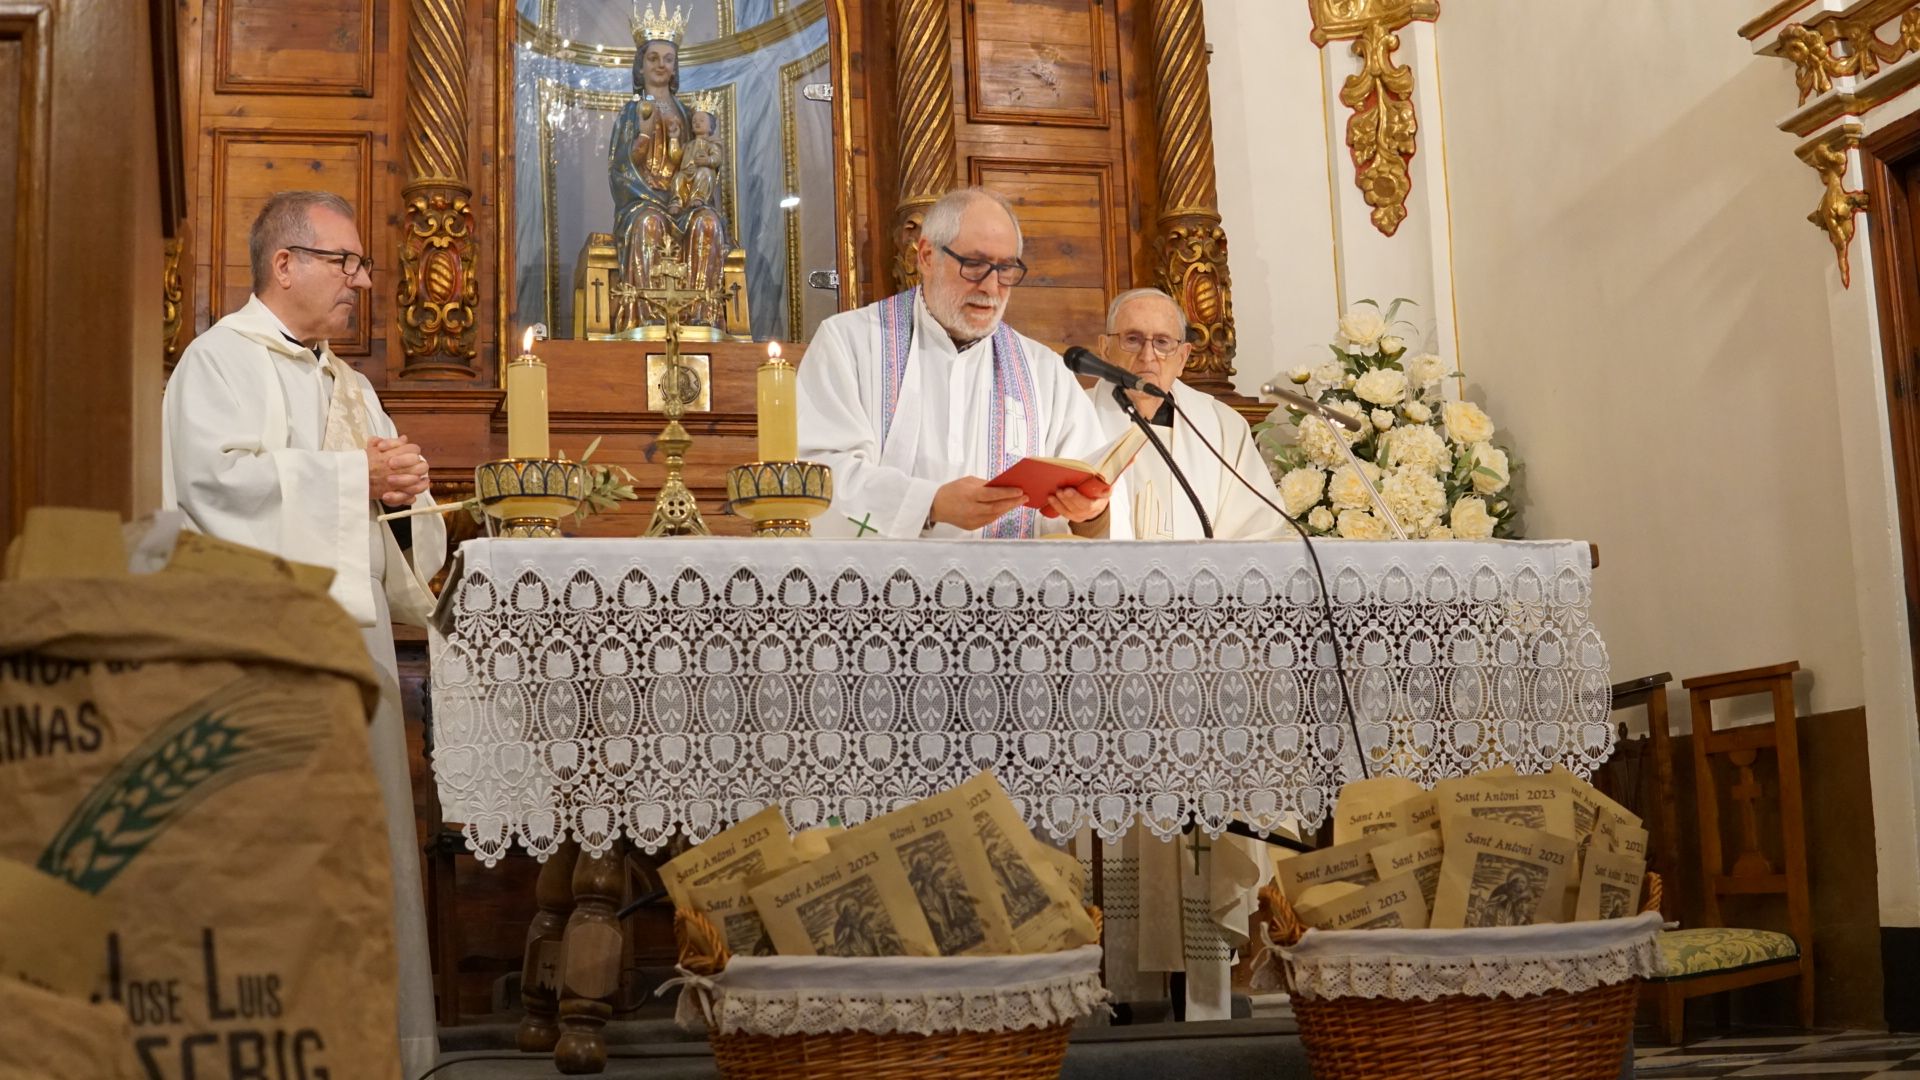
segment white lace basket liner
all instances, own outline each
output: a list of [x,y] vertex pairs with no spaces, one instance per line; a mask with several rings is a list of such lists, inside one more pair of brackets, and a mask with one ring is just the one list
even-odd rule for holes
[[1063,952],[1017,956],[839,958],[835,957],[733,956],[716,976],[700,976],[681,967],[679,978],[660,988],[681,987],[675,1020],[684,1028],[718,1033],[772,1036],[850,1032],[921,1035],[964,1032],[998,1032],[1069,1024],[1104,1007],[1108,997],[1100,981],[1101,948],[1095,944]]
[[1657,973],[1656,937],[1663,923],[1658,912],[1627,918],[1515,927],[1450,930],[1308,930],[1294,947],[1268,946],[1259,980],[1273,986],[1272,956],[1284,966],[1288,991],[1309,999],[1354,997],[1431,1001],[1445,996],[1526,997],[1553,991],[1579,992]]

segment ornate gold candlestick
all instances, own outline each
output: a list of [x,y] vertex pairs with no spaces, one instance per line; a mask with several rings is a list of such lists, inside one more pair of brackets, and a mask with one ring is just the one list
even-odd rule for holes
[[769,343],[768,359],[757,371],[757,419],[760,462],[734,467],[728,473],[729,511],[752,520],[757,536],[809,536],[810,519],[825,511],[832,501],[831,472],[828,466],[797,460],[797,408],[795,368],[782,357],[778,342]]
[[489,534],[513,537],[559,537],[559,519],[575,512],[589,490],[589,476],[584,466],[550,456],[546,365],[533,351],[535,342],[546,338],[545,324],[534,324],[525,330],[522,354],[507,365],[506,381],[509,437],[509,457],[481,464],[475,471],[476,495],[486,513]]
[[713,291],[684,288],[688,272],[669,237],[653,262],[657,275],[675,283],[665,288],[638,289],[623,283],[617,290],[623,298],[637,298],[663,321],[665,332],[665,368],[662,411],[669,420],[658,441],[665,455],[667,475],[658,494],[653,515],[646,536],[706,535],[710,532],[683,477],[684,458],[693,441],[680,422],[690,398],[684,391],[688,380],[694,381],[696,398],[698,375],[683,365],[680,357],[681,317],[693,305],[714,300]]

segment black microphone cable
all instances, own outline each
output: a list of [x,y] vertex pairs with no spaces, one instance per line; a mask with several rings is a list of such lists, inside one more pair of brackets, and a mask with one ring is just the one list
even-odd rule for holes
[[1357,724],[1357,718],[1348,686],[1344,655],[1329,586],[1311,536],[1296,520],[1238,472],[1203,435],[1169,394],[1168,400],[1176,414],[1194,436],[1230,474],[1292,527],[1306,546],[1319,582],[1324,618],[1334,653],[1337,684],[1340,690],[1341,704],[1354,739],[1354,750],[1363,780],[1371,777]]

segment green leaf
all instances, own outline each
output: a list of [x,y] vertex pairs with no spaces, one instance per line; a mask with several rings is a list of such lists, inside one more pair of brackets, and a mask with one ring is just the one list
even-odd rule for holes
[[596,436],[581,455],[579,459],[580,463],[585,463],[589,461],[594,452],[598,449],[604,436]]

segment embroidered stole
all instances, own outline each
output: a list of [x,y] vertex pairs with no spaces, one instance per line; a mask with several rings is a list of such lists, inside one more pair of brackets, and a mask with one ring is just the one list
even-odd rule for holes
[[[997,476],[1024,456],[1024,448],[1009,448],[1007,414],[1010,403],[1021,410],[1028,440],[1038,431],[1036,392],[1029,364],[1016,334],[1003,322],[992,335],[992,405],[988,418],[988,444],[992,456],[989,476]],[[879,301],[883,359],[882,447],[888,438],[908,365],[915,326],[914,305],[919,287]],[[1033,538],[1037,531],[1037,511],[1021,506],[982,529],[982,536],[997,538]]]

